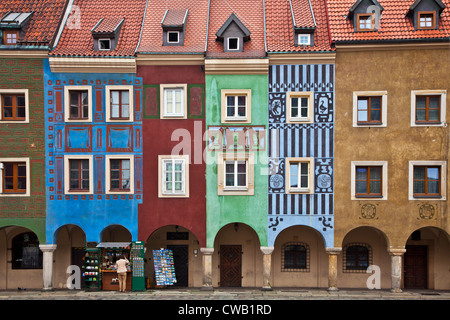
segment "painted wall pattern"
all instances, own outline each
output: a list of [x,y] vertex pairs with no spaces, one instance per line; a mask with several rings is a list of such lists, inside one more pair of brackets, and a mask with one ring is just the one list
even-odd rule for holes
[[[120,225],[128,229],[132,236],[133,240],[137,240],[137,232],[138,204],[142,202],[143,183],[142,178],[143,163],[142,142],[142,79],[138,78],[133,74],[102,74],[52,73],[48,64],[44,65],[45,75],[45,99],[46,107],[45,114],[46,136],[46,169],[47,221],[46,226],[47,242],[55,243],[56,230],[67,224],[75,224],[82,228],[86,235],[86,240],[100,242],[100,235],[103,229],[111,225]],[[64,155],[87,155],[92,156],[93,166],[93,190],[92,194],[65,194],[64,185]],[[134,193],[118,194],[109,194],[105,189],[105,177],[106,155],[119,155],[134,156]],[[106,122],[105,97],[106,90],[105,86],[122,85],[133,86],[134,111],[131,122]],[[91,86],[92,94],[92,121],[87,123],[75,122],[64,122],[64,86]]]
[[30,158],[30,197],[23,197],[5,196],[0,198],[0,227],[12,225],[23,226],[35,232],[41,242],[45,241],[45,225],[46,209],[44,180],[45,152],[44,135],[45,137],[44,118],[43,64],[43,59],[13,58],[1,58],[0,63],[0,89],[4,90],[13,89],[28,89],[29,109],[29,123],[0,123],[0,158]]
[[[319,231],[324,236],[326,247],[333,247],[333,220],[334,148],[334,65],[272,65],[269,69],[269,96],[268,107],[269,111],[268,144],[269,148],[268,181],[268,223],[269,245],[273,245],[279,232],[288,227],[295,225],[308,225]],[[286,157],[309,157],[314,158],[314,189],[312,194],[289,194],[285,193],[286,173]],[[299,124],[287,123],[287,95],[289,91],[297,92],[304,91],[313,92],[314,101],[313,110],[314,114],[312,123]]]

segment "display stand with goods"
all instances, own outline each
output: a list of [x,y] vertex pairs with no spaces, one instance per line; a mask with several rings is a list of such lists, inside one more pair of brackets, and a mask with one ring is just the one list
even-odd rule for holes
[[172,250],[165,249],[161,248],[160,250],[153,250],[153,256],[155,272],[155,278],[157,286],[162,286],[173,285],[176,281],[175,271],[173,258],[173,254]]
[[97,248],[86,248],[84,260],[83,270],[83,274],[85,282],[85,291],[100,291],[102,281],[101,280],[100,257],[100,250]]
[[132,291],[145,291],[145,286],[144,263],[144,259],[145,247],[143,241],[132,241],[130,261],[132,265]]
[[131,274],[132,266],[132,260],[130,260],[130,242],[101,242],[96,247],[100,249],[102,281],[101,285],[101,289],[107,291],[119,291],[119,281],[117,271],[115,268],[115,264],[118,259],[123,255],[130,261],[130,265],[127,272],[126,291],[132,291],[132,278]]

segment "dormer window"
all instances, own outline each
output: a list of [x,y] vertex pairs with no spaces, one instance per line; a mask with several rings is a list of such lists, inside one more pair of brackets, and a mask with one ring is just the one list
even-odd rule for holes
[[216,34],[218,41],[223,42],[224,46],[224,52],[244,52],[244,42],[249,41],[250,39],[250,32],[233,12]]
[[26,13],[8,12],[7,14],[0,18],[0,30],[2,34],[2,40],[0,44],[4,45],[13,46],[19,44],[19,39],[21,30],[23,30],[33,13]]
[[298,44],[301,45],[305,45],[309,46],[311,43],[311,35],[309,34],[298,34]]
[[124,23],[125,19],[120,17],[110,17],[106,18],[102,18],[94,27],[91,31],[92,35],[94,39],[94,50],[101,51],[110,51],[114,50],[117,44],[120,34],[121,29]]
[[354,27],[354,32],[362,32],[377,31],[379,27],[382,11],[385,9],[375,0],[357,0],[349,10],[348,18],[352,20]]
[[293,3],[296,1],[289,0],[290,8],[293,26],[294,41],[294,45],[305,46],[314,46],[314,35],[316,27],[316,23],[314,13],[312,8],[309,4],[305,6]]
[[411,18],[415,30],[428,30],[439,29],[439,17],[441,13],[445,8],[445,6],[441,0],[416,0],[411,6],[406,14],[406,16]]
[[111,48],[111,39],[100,39],[98,40],[99,46],[99,50],[110,50]]
[[166,10],[163,18],[161,24],[163,31],[163,46],[183,46],[184,42],[186,26],[188,11],[187,9],[179,9],[175,10]]

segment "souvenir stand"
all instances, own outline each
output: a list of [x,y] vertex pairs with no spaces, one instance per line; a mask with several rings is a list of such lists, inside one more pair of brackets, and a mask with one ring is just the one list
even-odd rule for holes
[[132,282],[133,280],[131,276],[132,262],[130,259],[131,242],[100,242],[97,246],[100,250],[101,283],[101,289],[105,291],[119,291],[119,281],[117,272],[115,266],[116,261],[120,259],[121,255],[123,255],[130,261],[130,265],[128,268],[126,283],[126,291],[132,291]]
[[155,278],[157,286],[165,286],[172,285],[177,282],[176,280],[172,250],[166,249],[161,248],[160,250],[153,250],[153,256],[155,272]]
[[85,250],[84,265],[82,266],[85,285],[85,291],[99,291],[101,287],[101,276],[100,263],[101,259],[100,254],[100,249],[90,247],[88,243]]
[[132,265],[132,291],[145,291],[145,287],[144,264],[144,260],[145,246],[143,241],[132,241],[130,261]]

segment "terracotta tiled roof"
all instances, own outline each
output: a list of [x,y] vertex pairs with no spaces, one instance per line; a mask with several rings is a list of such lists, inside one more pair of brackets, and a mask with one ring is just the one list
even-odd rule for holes
[[[314,35],[314,46],[299,46],[294,44],[293,23],[290,2],[289,0],[265,0],[266,12],[267,52],[328,52],[334,50],[330,47],[329,32],[327,19],[326,0],[310,0],[312,10],[316,24]],[[305,28],[308,24],[311,25],[312,16],[305,15],[304,12],[311,12],[308,0],[292,0],[294,15],[297,15],[296,22],[297,26]],[[298,19],[302,22],[297,22]]]
[[[204,53],[205,51],[207,29],[208,13],[208,0],[149,0],[140,45],[138,51],[140,53]],[[174,13],[182,13],[184,19],[186,8],[188,11],[186,22],[186,28],[183,46],[163,46],[163,32],[161,23],[167,10],[169,10],[170,16],[169,22],[179,22],[180,18]]]
[[356,0],[327,0],[329,13],[331,36],[333,41],[337,42],[356,41],[387,41],[406,40],[429,39],[441,39],[450,37],[450,0],[442,0],[446,7],[442,12],[440,17],[439,30],[414,30],[412,19],[406,16],[410,8],[415,2],[414,0],[377,0],[383,8],[378,31],[354,32],[353,24],[347,16],[351,8]]
[[167,10],[163,21],[162,20],[162,25],[165,26],[181,26],[184,24],[187,12],[188,14],[188,10],[184,9],[179,9],[177,10]]
[[24,29],[24,36],[19,39],[19,44],[28,46],[47,45],[51,45],[58,31],[64,12],[66,6],[67,0],[42,0],[38,1],[34,0],[0,0],[0,18],[9,12],[23,13],[28,12],[33,12],[28,23]]
[[124,18],[120,17],[109,17],[107,18],[102,18],[92,31],[92,32],[97,33],[112,33],[120,25],[123,20],[124,22]]
[[298,28],[314,28],[315,24],[314,17],[310,0],[290,0],[292,10],[295,24],[293,25]]
[[[119,56],[134,56],[136,49],[138,45],[141,31],[141,27],[146,5],[146,0],[128,0],[124,1],[110,0],[75,0],[73,8],[60,39],[56,47],[50,54],[54,56],[87,56],[96,57]],[[122,25],[117,45],[114,50],[108,51],[95,51],[93,43],[94,39],[92,35],[92,30],[102,18],[106,20],[104,30],[110,29],[113,24],[123,18],[125,19]],[[74,9],[79,8],[79,10]]]
[[[265,57],[264,25],[264,9],[262,0],[211,0],[210,16],[207,57],[222,58],[238,58]],[[243,52],[223,52],[223,43],[215,40],[217,39],[216,33],[228,19],[233,12],[250,32],[250,40],[245,42]]]

